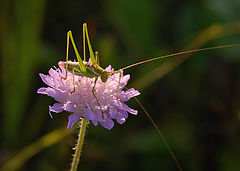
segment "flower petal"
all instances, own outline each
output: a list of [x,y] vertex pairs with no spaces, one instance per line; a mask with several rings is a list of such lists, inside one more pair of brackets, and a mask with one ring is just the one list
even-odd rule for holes
[[119,93],[119,98],[122,99],[120,100],[124,102],[129,100],[130,98],[140,95],[140,92],[132,88],[130,89],[128,89],[128,90],[124,92],[122,91],[120,95]]
[[42,94],[44,94],[48,95],[48,92],[52,90],[53,92],[53,89],[49,87],[48,88],[44,87],[40,88],[37,90],[37,93]]
[[89,109],[87,111],[87,108],[83,114],[83,117],[88,120],[95,120],[96,118],[95,114]]
[[120,88],[124,88],[127,84],[128,80],[130,79],[130,75],[129,74],[124,76],[123,76],[122,80],[121,78]]
[[56,103],[52,106],[49,106],[49,111],[56,112],[54,113],[59,113],[63,111],[64,110],[63,106],[64,105],[60,103]]
[[120,118],[118,118],[116,119],[119,124],[123,124],[126,120],[126,118],[122,117]]
[[69,118],[67,129],[69,129],[69,130],[73,127],[75,123],[79,121],[81,117],[80,115],[74,113],[74,114],[69,115],[68,120]]
[[75,112],[76,108],[75,109],[75,104],[71,101],[67,101],[64,106],[65,110],[69,112]]
[[54,85],[53,78],[51,76],[42,74],[41,72],[39,75],[45,84],[46,84],[51,87],[55,86]]
[[101,125],[109,130],[111,130],[113,128],[114,124],[114,123],[110,118],[109,120],[101,121],[98,122],[101,124]]
[[92,120],[92,124],[93,122],[94,126],[97,126],[98,125],[98,121],[96,120]]
[[[122,110],[124,110],[132,114],[137,115],[138,111],[137,110],[134,110],[129,107],[125,104],[124,103],[121,103],[121,105],[118,106]],[[119,103],[120,104],[120,103]]]
[[110,64],[107,68],[104,69],[109,72],[115,71],[114,70],[111,66]]
[[116,109],[112,109],[112,107],[109,111],[109,113],[112,119],[113,117],[115,119],[118,113]]

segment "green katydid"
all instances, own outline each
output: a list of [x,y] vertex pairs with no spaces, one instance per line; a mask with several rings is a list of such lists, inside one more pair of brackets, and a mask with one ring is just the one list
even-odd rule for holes
[[[74,88],[73,93],[75,89],[74,75],[84,76],[90,78],[95,78],[94,85],[92,88],[92,92],[98,104],[103,116],[103,111],[102,109],[99,101],[95,94],[95,89],[96,83],[99,77],[100,77],[101,81],[105,83],[107,80],[109,75],[116,73],[120,74],[119,79],[118,90],[119,90],[120,81],[121,77],[121,73],[120,70],[111,72],[108,72],[101,67],[99,65],[98,53],[96,50],[95,55],[95,57],[91,46],[90,41],[88,34],[87,25],[85,22],[83,25],[83,42],[84,58],[84,62],[81,58],[75,44],[72,34],[70,30],[67,34],[67,41],[66,58],[66,62],[61,64],[66,68],[66,77],[63,77],[63,79],[67,79],[67,73],[68,69],[70,69],[69,71],[73,73],[73,80]],[[70,38],[76,55],[78,62],[70,62],[68,61],[69,43],[69,38]],[[85,41],[85,34],[87,40],[89,51],[91,62],[86,62],[86,58]],[[118,100],[118,92],[117,90],[116,97]]]
[[[66,62],[63,62],[59,64],[63,66],[64,66],[66,70],[66,76],[61,78],[66,79],[67,79],[67,71],[71,72],[73,75],[73,83],[74,87],[73,91],[74,93],[75,89],[74,75],[83,76],[90,78],[95,78],[94,84],[92,88],[92,93],[98,104],[101,110],[103,116],[103,111],[102,109],[99,101],[95,94],[95,87],[98,79],[99,77],[103,83],[104,81],[104,83],[108,80],[109,76],[115,73],[119,73],[118,88],[116,94],[116,99],[118,99],[118,92],[120,84],[121,76],[121,70],[124,70],[131,67],[152,61],[164,58],[181,55],[200,51],[204,51],[214,49],[218,49],[227,47],[240,46],[240,45],[230,45],[218,46],[207,48],[198,49],[180,52],[172,54],[162,56],[143,61],[133,64],[116,71],[109,72],[104,69],[99,65],[99,60],[98,53],[96,50],[95,55],[92,49],[89,37],[86,23],[84,24],[83,25],[83,52],[84,60],[82,60],[75,44],[71,31],[70,30],[67,34],[67,41],[66,58]],[[154,126],[167,148],[171,156],[174,160],[180,171],[182,169],[179,163],[171,149],[162,134],[158,127],[148,113],[141,103],[140,103],[136,97],[133,98],[135,98],[137,102],[147,115],[150,120]],[[72,44],[77,58],[77,62],[72,62],[68,61],[69,46],[69,42],[70,40]],[[88,48],[91,61],[90,62],[86,62],[86,50],[85,48],[86,44],[86,40],[84,39],[87,39]]]

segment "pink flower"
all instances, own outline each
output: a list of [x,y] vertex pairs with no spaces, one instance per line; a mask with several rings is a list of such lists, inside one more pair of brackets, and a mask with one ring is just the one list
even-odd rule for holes
[[[126,75],[121,77],[118,99],[116,98],[116,94],[118,86],[119,74],[114,74],[109,76],[108,80],[104,84],[99,78],[96,84],[95,93],[100,103],[101,109],[92,93],[92,89],[94,82],[94,78],[86,78],[88,77],[74,75],[75,83],[75,91],[73,92],[74,88],[73,81],[73,75],[69,72],[66,80],[60,77],[65,77],[65,70],[62,66],[58,66],[61,68],[53,69],[51,68],[49,71],[49,75],[39,74],[44,83],[46,83],[49,87],[40,88],[37,92],[41,94],[45,94],[54,98],[57,102],[53,106],[49,106],[49,111],[57,113],[64,111],[73,112],[69,116],[69,120],[67,128],[71,129],[73,125],[83,117],[88,120],[91,120],[95,127],[99,123],[104,127],[110,130],[114,125],[114,123],[112,119],[116,119],[117,123],[123,124],[126,120],[129,113],[136,115],[137,111],[132,109],[127,106],[124,102],[129,100],[132,97],[139,95],[140,93],[136,90],[132,88],[125,91],[122,90],[126,85],[129,79],[130,79],[130,75]],[[105,69],[109,72],[114,70],[109,66]],[[102,116],[101,107],[103,111],[103,115]]]

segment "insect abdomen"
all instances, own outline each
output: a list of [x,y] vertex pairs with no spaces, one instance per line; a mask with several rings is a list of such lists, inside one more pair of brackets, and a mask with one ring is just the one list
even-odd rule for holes
[[102,68],[97,64],[88,62],[84,62],[85,68],[86,66],[86,71],[85,73],[81,72],[79,65],[79,63],[77,62],[67,62],[69,63],[64,62],[64,66],[66,70],[66,65],[68,65],[67,67],[68,71],[72,73],[74,72],[74,75],[85,76],[91,78],[97,77],[101,77],[102,75],[102,74],[106,71]]

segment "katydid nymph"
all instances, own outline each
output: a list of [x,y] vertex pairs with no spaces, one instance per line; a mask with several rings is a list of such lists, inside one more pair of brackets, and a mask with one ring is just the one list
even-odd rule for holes
[[[104,118],[104,113],[100,102],[95,93],[95,88],[96,84],[99,79],[104,83],[109,79],[112,74],[114,74],[118,73],[119,77],[117,81],[118,83],[118,88],[116,94],[116,100],[118,100],[118,96],[120,84],[122,73],[121,71],[134,66],[149,62],[164,58],[176,56],[200,51],[204,51],[214,49],[218,49],[227,47],[240,46],[240,45],[232,45],[218,46],[207,48],[198,49],[186,51],[181,52],[162,56],[154,58],[133,64],[116,71],[112,71],[110,72],[100,67],[99,62],[98,52],[97,51],[94,53],[92,48],[91,45],[86,24],[83,24],[83,60],[82,60],[78,51],[71,32],[70,30],[67,34],[67,43],[66,56],[66,60],[65,62],[61,62],[60,65],[64,67],[66,70],[66,76],[64,77],[60,77],[63,79],[67,79],[67,73],[68,71],[72,73],[73,79],[73,88],[72,93],[75,92],[75,86],[74,75],[76,75],[90,78],[94,78],[94,83],[92,87],[92,93],[100,109],[102,114],[102,118]],[[172,150],[169,146],[158,127],[141,103],[140,103],[136,97],[134,97],[137,102],[143,110],[144,112],[148,117],[160,136],[162,140],[166,146],[171,156],[174,160],[179,170],[182,170],[182,167],[181,167]],[[68,61],[69,45],[70,40],[72,44],[77,58],[77,62],[72,62]],[[90,60],[88,63],[86,60],[86,50],[85,48],[86,44],[86,40],[87,38],[87,42],[89,51]]]

